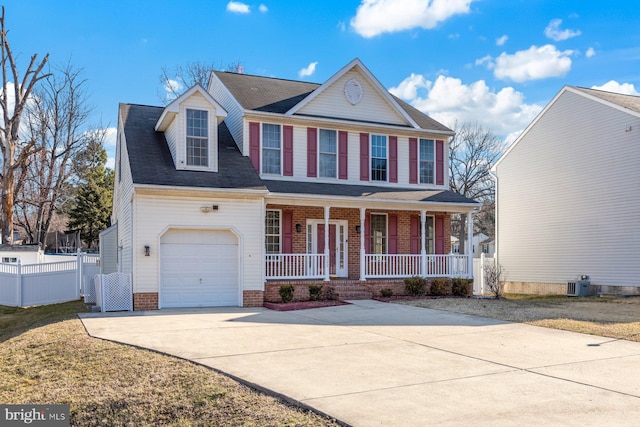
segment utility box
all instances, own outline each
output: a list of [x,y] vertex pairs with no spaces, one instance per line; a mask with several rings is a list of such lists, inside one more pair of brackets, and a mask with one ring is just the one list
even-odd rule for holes
[[590,280],[577,280],[573,281],[567,281],[567,296],[590,296],[589,286],[590,288]]

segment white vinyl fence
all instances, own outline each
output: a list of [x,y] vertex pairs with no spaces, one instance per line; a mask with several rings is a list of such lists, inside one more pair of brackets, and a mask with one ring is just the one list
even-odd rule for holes
[[482,253],[480,258],[474,258],[473,263],[473,278],[474,276],[473,293],[475,295],[482,295],[489,294],[490,291],[485,283],[485,269],[495,263],[495,258],[485,257],[484,253]]
[[59,303],[79,299],[83,290],[91,287],[93,276],[99,271],[99,256],[79,253],[73,259],[36,264],[0,264],[0,305],[23,307],[29,306]]
[[102,312],[115,311],[133,311],[132,286],[131,274],[115,272],[108,274],[95,274],[96,304],[100,308]]

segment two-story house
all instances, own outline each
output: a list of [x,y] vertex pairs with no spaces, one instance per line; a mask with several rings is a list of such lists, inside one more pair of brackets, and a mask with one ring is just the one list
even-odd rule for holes
[[261,306],[265,300],[279,300],[278,289],[282,283],[293,283],[301,299],[311,283],[325,284],[343,298],[349,298],[348,289],[373,294],[386,287],[400,294],[404,288],[403,277],[472,276],[472,259],[469,255],[451,254],[450,214],[467,214],[471,230],[471,212],[478,204],[449,190],[447,150],[452,131],[389,93],[357,58],[322,84],[215,71],[208,89],[197,84],[164,108],[121,103],[119,114],[112,235],[117,235],[117,270],[132,273],[135,309],[202,306]]

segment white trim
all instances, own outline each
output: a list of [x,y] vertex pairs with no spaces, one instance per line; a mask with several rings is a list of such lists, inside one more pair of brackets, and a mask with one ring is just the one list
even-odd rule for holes
[[[282,254],[282,222],[283,220],[282,209],[277,209],[265,208],[264,217],[263,217],[265,222],[263,230],[264,242],[263,246],[265,255]],[[278,222],[279,220],[278,231],[278,237],[279,241],[278,246],[278,252],[273,253],[267,252],[266,243],[266,239],[267,235],[266,230],[266,219],[268,211],[275,211],[279,213]],[[270,236],[275,236],[275,234],[270,234]]]
[[[339,277],[348,277],[349,272],[348,257],[349,252],[348,247],[348,220],[335,220],[329,219],[329,226],[334,225],[336,226],[336,245],[340,244],[340,243],[344,245],[344,249],[342,255],[342,261],[344,264],[344,273],[340,272],[339,265],[340,260],[336,256],[336,275]],[[311,233],[312,237],[311,242],[311,252],[308,252],[309,247],[307,247],[307,254],[312,254],[323,255],[325,251],[319,252],[317,247],[318,241],[318,233],[317,226],[320,224],[325,225],[324,219],[316,219],[306,218],[305,233],[309,232],[307,227],[311,226]],[[344,226],[344,233],[340,236],[339,227]],[[341,237],[341,241],[339,241],[337,237]]]
[[[387,134],[379,134],[369,133],[369,183],[390,183],[390,163],[389,142],[390,136]],[[383,136],[385,139],[386,166],[386,180],[374,180],[372,174],[373,176],[373,167],[372,163],[373,158],[372,151],[373,136]],[[394,186],[397,186],[397,183],[393,183]]]
[[[259,122],[260,126],[260,152],[259,161],[260,159],[259,172],[260,176],[275,177],[280,177],[284,176],[284,149],[283,145],[284,139],[284,125],[280,123],[268,122]],[[271,173],[267,173],[263,171],[264,149],[263,142],[264,144],[263,127],[265,124],[279,126],[280,130],[280,149],[279,147],[280,155],[280,174]],[[266,149],[275,151],[275,149],[271,148]]]
[[164,132],[175,116],[175,115],[179,113],[181,104],[188,98],[196,92],[203,96],[214,108],[216,118],[217,116],[219,124],[227,115],[227,111],[198,83],[197,83],[189,89],[165,107],[160,117],[157,121],[154,130]]
[[[389,237],[388,222],[388,213],[384,212],[379,212],[372,211],[370,214],[370,222],[369,224],[371,228],[372,220],[372,216],[375,215],[385,216],[385,223],[384,250],[383,255],[388,253],[388,241]],[[373,252],[373,243],[374,242],[370,241],[370,252],[367,254],[378,255]],[[369,232],[369,238],[372,239],[373,237],[370,229]],[[366,229],[365,232],[366,234]]]
[[340,78],[353,68],[358,67],[364,75],[377,90],[389,103],[413,128],[420,128],[414,120],[409,115],[395,100],[391,95],[377,79],[364,65],[358,58],[355,58],[336,73],[324,83],[313,91],[310,95],[305,98],[284,114],[288,116],[293,115],[318,96]]
[[[317,128],[316,142],[317,160],[316,158],[317,166],[317,178],[313,178],[316,179],[329,180],[330,182],[334,182],[338,180],[339,174],[339,132],[337,129]],[[335,156],[335,172],[336,172],[334,177],[324,177],[320,176],[320,157],[321,153],[320,148],[320,132],[321,130],[333,132],[335,133],[335,149],[336,147]]]
[[[436,161],[437,154],[436,151],[436,146],[437,144],[435,139],[431,138],[418,138],[417,168],[418,178],[418,185],[436,185],[436,173],[437,175],[436,166],[437,162]],[[425,183],[421,182],[420,178],[421,178],[420,168],[421,160],[420,156],[421,152],[421,140],[431,140],[433,143],[433,181],[429,183],[425,182]],[[444,168],[444,161],[443,166]],[[444,152],[443,155],[444,158]]]

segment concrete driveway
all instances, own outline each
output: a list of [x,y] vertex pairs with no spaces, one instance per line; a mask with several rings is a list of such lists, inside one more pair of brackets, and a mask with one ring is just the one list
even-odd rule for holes
[[224,372],[243,381],[314,408],[353,426],[469,425],[480,426],[518,425],[605,426],[640,426],[640,344],[453,313],[371,301],[354,301],[352,305],[288,312],[277,312],[259,308],[170,309],[153,312],[82,314],[81,319],[90,335],[122,343],[131,344],[188,359]]

